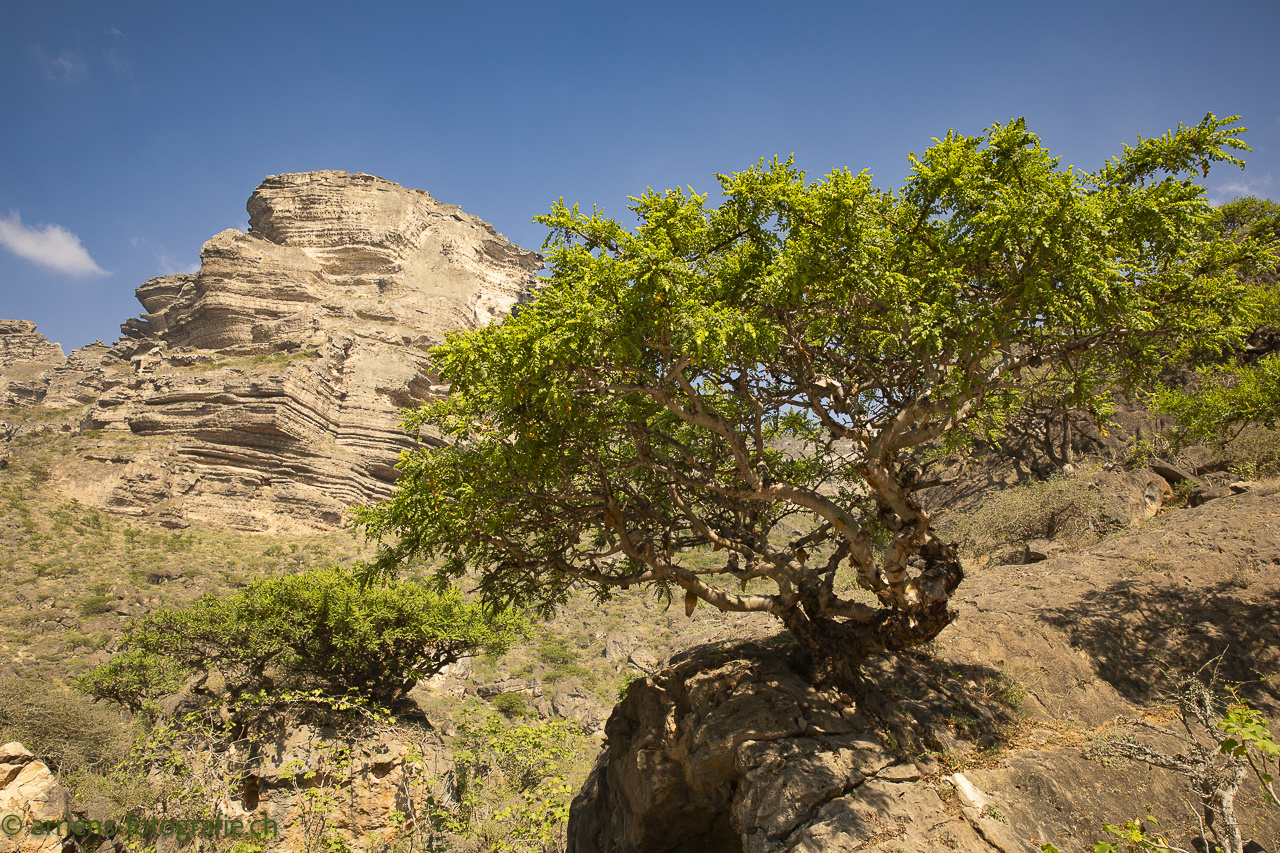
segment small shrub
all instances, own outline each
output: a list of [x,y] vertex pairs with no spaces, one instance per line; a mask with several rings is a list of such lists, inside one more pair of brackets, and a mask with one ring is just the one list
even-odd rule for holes
[[1219,452],[1219,456],[1228,463],[1228,468],[1236,473],[1244,479],[1253,479],[1263,476],[1280,473],[1280,430],[1266,429],[1260,426],[1251,426],[1244,429],[1234,438],[1225,444]]
[[628,690],[633,683],[644,678],[644,674],[629,670],[622,674],[622,679],[617,690],[617,701],[622,701],[625,697]]
[[116,605],[116,598],[106,595],[95,595],[82,600],[79,607],[81,614],[87,617],[107,614],[113,611]]
[[968,550],[982,552],[1004,544],[1038,538],[1057,539],[1072,547],[1080,547],[1097,539],[1100,531],[1105,528],[1103,499],[1085,478],[1057,478],[1015,486],[998,493],[975,511],[948,520],[940,527],[943,535],[952,539]]
[[995,681],[996,696],[1004,704],[1012,710],[1018,710],[1025,701],[1028,695],[1028,687],[1020,681],[1001,674]]
[[509,692],[495,696],[491,702],[494,708],[508,718],[527,717],[530,712],[529,704],[524,694],[520,692]]
[[98,666],[74,682],[75,689],[100,699],[108,699],[122,704],[135,713],[141,712],[150,702],[175,692],[180,688],[190,671],[167,658],[137,649],[118,654],[105,664]]
[[126,750],[124,728],[114,713],[104,708],[93,707],[85,697],[69,693],[44,681],[11,676],[0,678],[0,742],[19,741],[61,775],[75,775],[100,767],[109,767],[121,760]]
[[[131,623],[121,647],[168,659],[185,671],[206,673],[216,668],[233,692],[274,688],[276,678],[289,687],[314,688],[335,696],[354,691],[377,701],[394,702],[417,682],[461,658],[486,650],[501,654],[526,631],[526,622],[512,611],[494,612],[465,602],[454,588],[438,593],[419,584],[393,582],[383,586],[364,587],[355,572],[337,567],[255,582],[227,600],[208,595],[184,609],[155,612]],[[130,671],[100,669],[98,685],[108,685]]]
[[28,472],[30,479],[33,484],[42,484],[48,482],[51,477],[51,469],[47,460],[41,460],[33,463],[28,466]]
[[562,638],[549,638],[540,643],[538,653],[539,658],[542,662],[552,666],[561,665],[561,666],[575,664],[579,658],[578,652],[568,648]]
[[1157,447],[1150,439],[1141,438],[1129,449],[1125,461],[1126,467],[1133,469],[1143,468],[1149,463],[1151,459],[1157,456]]
[[495,716],[481,722],[466,721],[461,724],[455,749],[454,798],[457,805],[437,815],[442,826],[485,849],[537,853],[549,849],[563,849],[564,829],[575,788],[567,782],[570,766],[586,746],[580,730],[571,723],[560,721],[509,723]]

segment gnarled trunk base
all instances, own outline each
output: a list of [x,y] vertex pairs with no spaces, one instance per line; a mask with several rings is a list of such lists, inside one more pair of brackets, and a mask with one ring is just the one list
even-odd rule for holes
[[812,657],[814,683],[832,685],[855,697],[864,694],[866,686],[861,671],[863,659],[870,654],[900,651],[923,644],[934,638],[958,616],[949,606],[950,597],[963,579],[963,570],[952,547],[937,548],[924,575],[931,580],[936,597],[910,610],[881,609],[876,619],[865,622],[809,614],[803,606],[795,608],[782,619],[803,650]]

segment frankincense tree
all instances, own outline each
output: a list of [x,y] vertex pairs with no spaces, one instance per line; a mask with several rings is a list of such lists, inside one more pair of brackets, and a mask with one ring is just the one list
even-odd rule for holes
[[[608,591],[642,584],[726,611],[762,611],[775,615],[815,658],[817,678],[856,690],[861,660],[871,652],[900,650],[934,638],[954,617],[947,603],[964,575],[952,545],[939,539],[919,497],[933,482],[927,458],[990,434],[1025,400],[1099,411],[1103,383],[1133,384],[1186,347],[1228,346],[1255,325],[1258,302],[1235,268],[1275,263],[1267,241],[1228,238],[1210,226],[1216,214],[1193,179],[1244,148],[1235,118],[1201,122],[1139,143],[1093,172],[1061,167],[1020,119],[973,137],[951,133],[911,161],[912,173],[900,191],[876,189],[869,175],[838,171],[812,183],[787,160],[720,177],[723,199],[715,208],[693,191],[650,192],[632,200],[638,228],[558,202],[544,217],[552,276],[534,301],[500,324],[454,335],[433,353],[452,393],[411,413],[410,431],[434,430],[447,444],[405,454],[398,486],[388,501],[359,509],[358,520],[382,543],[377,565],[388,575],[413,556],[437,557],[447,578],[472,572],[488,598],[554,610],[575,583]],[[845,564],[870,597],[844,594],[834,579]]]

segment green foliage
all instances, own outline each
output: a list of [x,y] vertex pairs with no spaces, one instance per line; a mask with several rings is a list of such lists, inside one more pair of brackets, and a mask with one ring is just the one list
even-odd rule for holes
[[1214,226],[1224,234],[1242,236],[1248,234],[1264,239],[1280,234],[1280,204],[1272,200],[1246,196],[1237,198],[1220,206],[1217,210],[1218,219]]
[[[1226,350],[1232,357],[1224,362],[1219,353],[1212,353],[1211,364],[1199,366],[1195,393],[1189,394],[1178,388],[1165,387],[1157,390],[1153,402],[1156,408],[1177,417],[1179,425],[1177,436],[1181,442],[1202,441],[1225,445],[1248,424],[1259,424],[1270,430],[1275,428],[1280,417],[1280,354],[1274,352],[1257,359],[1257,352],[1242,352],[1238,347]],[[1214,228],[1231,239],[1243,241],[1273,242],[1280,237],[1280,203],[1245,196],[1218,207]],[[1275,334],[1280,323],[1280,288],[1275,284],[1274,268],[1261,265],[1241,268],[1241,274],[1253,285],[1251,297],[1258,302],[1260,331]]]
[[1146,467],[1152,459],[1158,456],[1158,448],[1153,440],[1144,437],[1138,439],[1129,450],[1124,463],[1131,469],[1138,469]]
[[1240,433],[1244,426],[1257,423],[1268,429],[1275,429],[1280,420],[1280,352],[1262,359],[1252,365],[1237,363],[1225,366],[1206,366],[1199,370],[1199,389],[1194,395],[1168,388],[1159,389],[1152,400],[1156,408],[1177,418],[1182,428],[1181,439],[1208,441],[1222,445]]
[[[357,742],[391,734],[403,743],[412,744],[417,757],[405,755],[405,788],[397,793],[411,797],[410,784],[421,758],[421,740],[428,735],[424,729],[411,725],[400,727],[390,711],[360,696],[328,696],[318,689],[309,691],[248,691],[234,698],[208,696],[184,706],[180,711],[156,717],[135,744],[133,755],[164,795],[140,806],[145,815],[160,812],[168,818],[206,819],[225,802],[246,797],[246,784],[270,762],[268,746],[287,734],[298,755],[279,769],[278,780],[293,797],[292,827],[303,851],[335,850],[344,843],[336,827],[350,824],[342,819],[349,792],[362,776],[368,778],[369,766],[353,759]],[[116,813],[128,810],[122,803]]]
[[540,642],[538,650],[539,659],[544,663],[551,665],[566,665],[575,663],[579,658],[578,653],[566,646],[564,638],[556,637],[548,637]]
[[158,612],[138,619],[128,629],[121,646],[137,654],[116,665],[115,661],[94,670],[82,683],[96,696],[127,699],[126,704],[137,704],[145,698],[140,688],[157,683],[150,677],[157,658],[167,660],[176,670],[206,673],[214,669],[223,675],[232,693],[276,685],[319,689],[338,696],[353,690],[379,701],[393,701],[409,690],[415,682],[462,658],[484,651],[500,654],[526,630],[523,619],[511,611],[497,611],[464,602],[456,589],[437,592],[416,583],[394,581],[380,587],[363,588],[352,570],[337,567],[255,582],[228,599],[206,596],[185,609]]
[[[1120,827],[1104,822],[1101,829],[1117,837],[1120,843],[1105,841],[1096,842],[1091,848],[1092,853],[1156,853],[1181,853],[1178,848],[1171,847],[1165,839],[1149,835],[1143,823],[1137,820],[1130,820]],[[1042,853],[1062,853],[1054,844],[1046,843],[1039,848]],[[1149,815],[1145,821],[1153,826],[1159,826],[1155,817]]]
[[620,703],[625,697],[632,683],[645,678],[643,674],[630,670],[622,674],[621,680],[617,689],[616,699]]
[[467,721],[460,726],[454,753],[456,806],[437,815],[442,825],[453,833],[479,841],[483,850],[540,853],[562,834],[574,790],[565,777],[569,761],[584,748],[583,734],[571,723],[562,720],[508,724],[495,716],[477,722]]
[[[1169,358],[1236,345],[1259,321],[1260,297],[1235,271],[1274,266],[1272,243],[1258,236],[1224,235],[1196,177],[1214,162],[1236,163],[1242,128],[1210,115],[1197,125],[1141,142],[1093,173],[1062,167],[1020,119],[970,138],[953,132],[911,161],[912,175],[899,191],[875,189],[869,176],[840,169],[813,183],[788,160],[718,177],[724,201],[714,209],[693,190],[650,191],[632,200],[638,228],[559,202],[539,221],[551,230],[545,248],[554,273],[535,301],[506,322],[451,336],[432,355],[453,393],[408,414],[405,427],[416,436],[428,428],[447,442],[404,455],[396,491],[384,504],[357,509],[357,519],[381,545],[376,569],[390,577],[409,559],[438,559],[445,579],[473,573],[486,600],[555,610],[578,581],[606,599],[613,589],[646,584],[665,600],[681,594],[688,614],[703,601],[723,611],[764,611],[779,616],[820,662],[926,642],[950,621],[946,605],[962,574],[952,549],[936,537],[915,493],[929,487],[931,459],[999,435],[1011,414],[1032,401],[1098,413],[1103,386],[1137,387]],[[875,606],[835,594],[832,578],[846,559]],[[690,554],[719,554],[711,565],[694,566]],[[751,580],[768,591],[747,594]]]
[[1025,701],[1028,695],[1028,686],[1020,681],[1001,674],[998,679],[998,698],[1006,705],[1015,711],[1019,709]]
[[497,695],[491,701],[492,707],[506,717],[511,718],[528,716],[530,710],[528,702],[524,694],[520,692],[510,692]]
[[74,682],[76,689],[93,697],[117,702],[135,713],[141,712],[155,700],[178,691],[191,671],[172,659],[137,648],[116,654],[108,663],[97,666]]
[[116,604],[116,600],[113,596],[101,595],[97,595],[86,598],[82,601],[79,608],[82,615],[89,616],[101,615],[112,612],[115,608]]
[[1261,713],[1237,698],[1217,725],[1225,736],[1218,742],[1222,753],[1246,761],[1262,789],[1265,801],[1274,806],[1278,804],[1274,782],[1280,755],[1280,747],[1274,740]]

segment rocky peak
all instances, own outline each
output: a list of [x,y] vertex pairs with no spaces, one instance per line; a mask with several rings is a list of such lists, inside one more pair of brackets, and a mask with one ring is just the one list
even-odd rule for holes
[[24,320],[12,320],[0,319],[0,366],[11,366],[20,362],[59,363],[65,358],[61,348],[58,344],[49,342],[44,336],[36,331],[37,327],[35,323]]
[[[247,529],[340,526],[347,507],[385,495],[396,477],[394,462],[409,442],[399,427],[399,410],[430,397],[436,380],[425,352],[451,330],[478,327],[503,316],[535,289],[541,256],[510,243],[487,222],[428,195],[371,175],[322,171],[268,177],[247,201],[251,229],[222,231],[203,245],[199,272],[151,279],[136,289],[145,312],[122,325],[123,338],[113,347],[89,346],[66,358],[23,320],[0,324],[0,392],[14,405],[37,404],[66,413],[62,432],[101,431],[111,453],[82,444],[84,458],[71,458],[51,482],[70,497],[126,514],[153,516],[173,526],[195,518]],[[122,435],[138,439],[122,450]],[[47,411],[40,428],[54,427]],[[21,376],[5,365],[23,363]]]
[[214,236],[202,249],[200,273],[156,278],[139,287],[138,296],[147,313],[123,327],[126,338],[238,353],[273,351],[320,345],[339,329],[422,350],[442,341],[445,330],[480,326],[506,314],[535,287],[541,256],[509,243],[487,223],[429,195],[373,176],[329,171],[269,176],[249,198],[250,229],[247,234],[231,229]]

